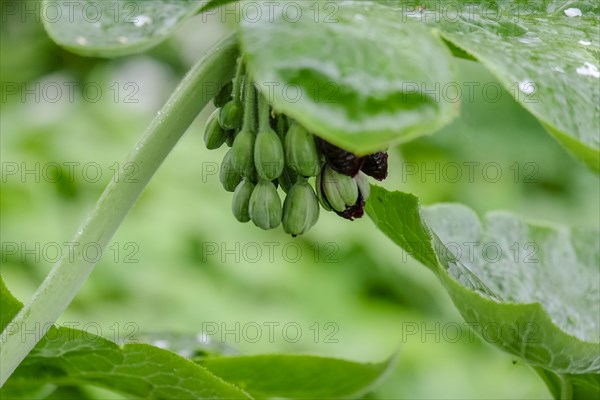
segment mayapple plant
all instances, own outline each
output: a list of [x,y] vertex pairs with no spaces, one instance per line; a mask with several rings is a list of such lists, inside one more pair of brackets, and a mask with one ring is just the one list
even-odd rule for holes
[[[255,84],[243,73],[246,69],[243,60],[239,58],[234,79],[223,86],[212,102],[217,108],[209,118],[205,130],[204,138],[207,149],[216,150],[226,143],[232,148],[225,156],[222,165],[223,174],[222,185],[226,191],[234,191],[232,210],[237,220],[243,223],[252,220],[255,225],[266,230],[278,227],[283,220],[283,230],[293,236],[305,233],[317,222],[319,215],[319,202],[307,178],[315,177],[320,202],[324,208],[350,220],[363,216],[369,188],[365,173],[383,181],[388,174],[387,153],[380,152],[360,157],[316,137],[300,124],[272,108],[264,95],[256,92]],[[283,207],[276,189],[280,185],[287,195]]]
[[[380,230],[438,277],[462,316],[481,334],[481,326],[498,326],[497,346],[527,363],[542,377],[554,399],[596,398],[600,396],[600,236],[598,229],[551,227],[530,223],[508,213],[490,213],[482,219],[466,206],[439,204],[422,208],[414,195],[371,186],[366,175],[382,181],[387,175],[388,147],[437,131],[460,113],[458,103],[436,98],[414,82],[429,87],[454,81],[456,57],[477,61],[490,70],[506,88],[516,87],[512,94],[568,152],[596,173],[600,172],[600,44],[598,36],[600,5],[594,1],[535,0],[437,1],[352,1],[255,3],[258,14],[242,21],[235,33],[221,40],[186,76],[130,154],[128,162],[141,166],[136,182],[125,184],[122,178],[110,183],[72,241],[106,246],[123,219],[177,141],[212,98],[217,109],[207,122],[204,138],[207,149],[231,146],[222,163],[220,179],[225,190],[233,193],[231,210],[236,219],[268,230],[283,225],[283,231],[296,237],[315,227],[321,207],[350,220],[367,213]],[[31,398],[49,384],[97,384],[139,398],[357,398],[369,392],[394,364],[396,355],[377,365],[305,356],[214,357],[191,362],[169,351],[143,344],[118,345],[100,337],[90,343],[88,333],[52,325],[64,311],[95,265],[78,253],[59,261],[28,303],[22,306],[2,283],[1,393],[9,397]],[[127,21],[104,21],[92,27],[79,11],[93,0],[52,2],[74,18],[45,24],[51,38],[69,51],[88,56],[115,57],[143,51],[166,39],[184,20],[236,0],[179,0],[94,2],[101,9],[135,3],[136,17]],[[482,258],[468,259],[468,251],[452,251],[447,245],[491,238],[499,243],[536,240],[542,264],[537,269],[508,259],[492,266]],[[289,102],[281,92],[267,90],[269,84],[294,85],[302,94],[297,102]],[[19,334],[32,326],[51,326],[43,338]],[[300,372],[313,378],[307,386],[293,380]],[[85,362],[86,351],[105,363]],[[276,375],[282,379],[264,381],[263,377]],[[284,11],[295,6],[295,18]],[[536,330],[518,329],[532,323]],[[287,194],[282,204],[280,192]]]

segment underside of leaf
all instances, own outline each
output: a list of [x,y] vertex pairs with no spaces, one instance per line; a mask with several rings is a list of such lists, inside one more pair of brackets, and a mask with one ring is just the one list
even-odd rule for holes
[[376,225],[405,251],[434,271],[443,284],[466,321],[486,340],[532,364],[562,375],[596,376],[600,371],[600,232],[596,230],[583,230],[544,226],[528,223],[508,213],[489,214],[483,222],[468,208],[458,205],[440,205],[421,209],[416,198],[412,195],[374,187],[366,210]]

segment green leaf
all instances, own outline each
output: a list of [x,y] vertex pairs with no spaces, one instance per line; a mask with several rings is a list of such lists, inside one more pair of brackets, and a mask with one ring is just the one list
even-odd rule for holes
[[232,3],[239,1],[240,0],[210,0],[201,8],[200,12],[206,12],[227,4]]
[[[99,386],[137,398],[251,399],[249,395],[261,397],[314,398],[356,398],[372,390],[396,364],[396,355],[381,364],[364,364],[341,360],[309,356],[276,355],[262,356],[202,358],[197,365],[172,352],[145,344],[128,343],[121,347],[108,340],[85,331],[53,326],[33,350],[19,366],[0,391],[0,398],[58,398],[67,394],[80,398],[78,387],[88,385]],[[142,339],[154,342],[158,340],[190,357],[199,356],[197,338],[191,339],[181,335],[147,334]],[[10,321],[22,306],[9,292],[0,277],[2,320]],[[232,351],[212,344],[210,350]],[[202,353],[206,353],[207,346],[202,346]]]
[[299,355],[261,355],[259,356],[248,356],[209,358],[202,361],[202,365],[218,376],[237,385],[256,398],[271,398],[312,399],[320,398],[337,399],[357,398],[372,390],[396,364],[395,356],[384,362],[376,364],[364,364],[336,359]]
[[14,297],[7,287],[1,275],[0,276],[0,304],[2,305],[0,308],[0,331],[4,331],[4,330],[17,314],[19,310],[23,307],[22,303]]
[[400,24],[397,17],[389,8],[373,3],[347,2],[291,2],[263,8],[259,18],[245,18],[241,25],[241,41],[251,75],[276,109],[286,113],[318,135],[337,145],[359,154],[364,154],[385,148],[392,142],[405,141],[434,131],[450,121],[458,112],[458,105],[439,98],[426,90],[454,81],[453,58],[444,43],[427,27],[411,21]]
[[63,327],[57,328],[53,327],[28,356],[9,379],[0,392],[3,397],[14,397],[14,393],[20,393],[24,390],[41,390],[48,385],[71,386],[88,385],[97,385],[138,398],[249,399],[243,391],[213,375],[204,368],[171,352],[145,344],[130,343],[120,347],[110,341],[87,332]]
[[214,337],[200,333],[194,335],[185,333],[173,332],[146,332],[135,335],[136,341],[149,344],[171,351],[191,360],[196,360],[206,357],[226,355],[234,355],[240,353],[229,344],[216,340]]
[[54,1],[44,0],[42,5],[44,25],[50,37],[59,45],[71,51],[85,56],[114,57],[142,52],[156,45],[165,39],[186,20],[198,13],[203,3],[199,0],[122,0],[106,1],[90,0],[74,1],[64,0]]
[[45,400],[96,400],[98,397],[90,397],[89,395],[83,388],[75,386],[68,386],[42,385],[44,386],[35,385],[31,386],[27,385],[23,385],[19,387],[11,387],[4,390],[0,388],[0,392],[3,400],[30,400],[28,399]]
[[[394,13],[398,17],[398,21],[406,19],[423,22],[439,31],[443,38],[479,61],[490,70],[521,104],[542,122],[546,128],[565,148],[595,171],[600,173],[600,78],[597,71],[600,66],[600,43],[598,35],[600,8],[598,1],[574,1],[554,0],[550,1],[522,0],[517,2],[510,0],[458,2],[454,0],[416,1],[392,0],[386,3],[402,10]],[[570,8],[580,10],[583,16],[569,17],[564,11]]]
[[[424,22],[438,33],[456,56],[480,60],[521,104],[540,120],[549,132],[566,148],[595,171],[600,172],[600,82],[597,75],[600,51],[597,33],[599,7],[596,2],[534,1],[427,1],[374,1],[327,2],[316,8],[312,3],[269,12],[263,10],[261,21],[249,20],[242,24],[242,40],[253,75],[272,96],[276,107],[294,117],[321,136],[352,151],[364,153],[383,147],[394,139],[405,141],[438,128],[450,119],[454,110],[443,99],[452,97],[443,91],[451,68],[446,52],[439,49],[439,41],[428,31],[414,27],[414,22]],[[425,96],[398,95],[398,85],[412,83],[421,84]],[[570,7],[580,7],[583,17],[568,17],[564,11]],[[427,103],[434,97],[437,92],[438,110]],[[462,88],[462,98],[468,88]]]
[[566,398],[575,399],[598,399],[600,392],[600,374],[588,374],[572,375],[566,374],[561,376],[550,371],[538,367],[533,368],[540,376],[546,384],[555,399],[562,399]]
[[486,340],[538,367],[552,371],[580,391],[584,386],[600,393],[597,376],[600,372],[600,231],[547,227],[527,223],[508,213],[491,213],[482,221],[468,208],[458,205],[438,205],[421,209],[415,196],[399,192],[390,192],[374,186],[366,211],[378,227],[403,249],[435,272],[464,318]]
[[[74,387],[88,384],[101,386],[133,396],[143,398],[246,399],[250,398],[246,393],[210,373],[206,369],[171,352],[145,344],[130,343],[121,347],[110,341],[89,332],[63,327],[52,326],[48,332],[19,366],[0,390],[0,398],[36,398],[50,396],[56,387]],[[0,313],[3,330],[22,307],[21,303],[11,295],[0,275]],[[23,334],[37,334],[29,331]]]

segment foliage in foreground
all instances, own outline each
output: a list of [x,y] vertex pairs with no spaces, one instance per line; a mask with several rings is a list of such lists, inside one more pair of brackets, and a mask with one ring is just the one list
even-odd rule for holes
[[[488,4],[472,5],[468,17],[442,15],[441,9],[452,2],[344,1],[302,6],[302,17],[293,23],[282,17],[242,23],[238,35],[249,72],[261,91],[271,82],[298,87],[304,96],[292,103],[277,90],[269,100],[273,107],[296,119],[316,135],[357,154],[366,154],[433,132],[451,121],[459,112],[458,104],[449,97],[436,98],[424,89],[438,84],[447,88],[454,80],[454,56],[478,61],[488,68],[522,106],[535,116],[566,150],[596,172],[600,171],[598,42],[597,35],[599,6],[592,2],[494,2],[495,19],[488,18]],[[465,206],[438,205],[420,209],[415,196],[374,188],[366,210],[377,226],[403,249],[435,273],[468,323],[486,340],[523,359],[541,375],[555,398],[595,398],[600,392],[598,289],[600,250],[599,231],[546,227],[530,224],[508,214],[491,214],[482,221]],[[352,398],[365,394],[393,364],[394,358],[381,364],[361,364],[306,356],[209,357],[193,362],[171,352],[143,344],[119,345],[84,332],[54,326],[20,365],[2,391],[6,397],[45,396],[59,384],[61,390],[82,385],[101,385],[138,397],[246,398],[280,397],[297,398],[315,397]],[[142,51],[160,42],[188,17],[232,1],[166,1],[136,2],[139,13],[132,22],[108,24],[96,31],[83,20],[46,25],[50,35],[58,44],[83,55],[114,57]],[[11,322],[21,307],[2,283],[2,336],[19,328]],[[489,258],[473,258],[468,243],[497,243],[504,254],[520,256],[500,258],[490,265]],[[532,243],[536,248],[534,259],[527,249],[512,244]]]

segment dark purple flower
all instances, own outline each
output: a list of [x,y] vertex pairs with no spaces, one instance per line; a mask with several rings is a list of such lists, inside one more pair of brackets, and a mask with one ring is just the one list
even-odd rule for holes
[[353,177],[360,171],[363,162],[362,158],[357,156],[352,153],[342,149],[320,138],[319,143],[321,151],[324,155],[327,161],[334,170],[342,174]]
[[388,172],[388,156],[387,152],[378,152],[364,157],[364,161],[362,165],[361,170],[366,174],[374,178],[379,181],[382,181],[387,178]]
[[352,221],[356,218],[360,218],[363,217],[364,213],[365,202],[362,195],[359,192],[359,196],[357,202],[353,205],[348,207],[342,212],[337,212],[335,213],[344,218]]

